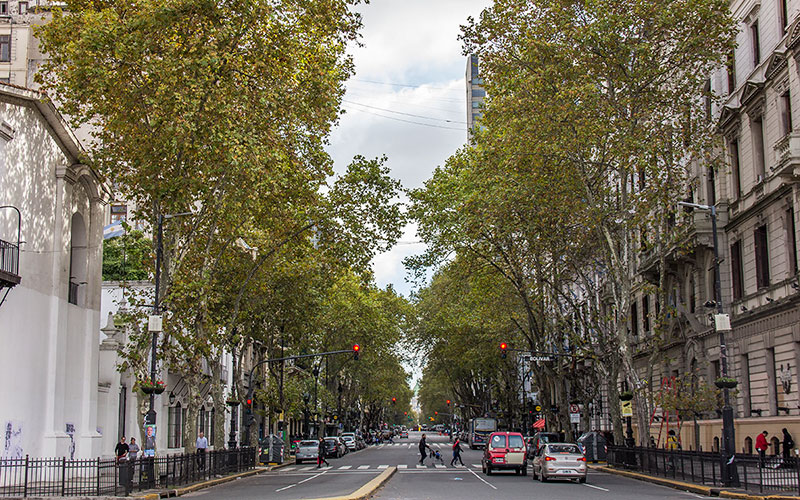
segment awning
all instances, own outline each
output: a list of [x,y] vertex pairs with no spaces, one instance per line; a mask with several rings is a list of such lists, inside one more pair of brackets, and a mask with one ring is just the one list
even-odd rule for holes
[[545,419],[543,418],[538,420],[533,424],[534,429],[535,428],[538,429],[544,429],[545,425]]

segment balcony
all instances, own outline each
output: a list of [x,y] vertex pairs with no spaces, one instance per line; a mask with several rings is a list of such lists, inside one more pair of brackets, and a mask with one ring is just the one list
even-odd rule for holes
[[19,274],[19,245],[8,242],[0,239],[0,288],[10,288],[15,286],[21,282],[21,278]]
[[775,163],[771,170],[773,174],[792,180],[797,180],[800,176],[800,133],[793,132],[781,138],[774,146],[775,156]]

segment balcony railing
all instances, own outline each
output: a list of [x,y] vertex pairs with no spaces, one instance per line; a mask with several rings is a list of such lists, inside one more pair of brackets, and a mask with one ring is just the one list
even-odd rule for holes
[[13,286],[20,283],[21,279],[19,275],[19,245],[2,240],[0,240],[0,287],[7,286]]
[[771,169],[774,174],[784,177],[796,177],[800,172],[796,172],[796,168],[800,166],[800,133],[793,132],[785,136],[775,143],[774,147],[775,155],[775,165]]

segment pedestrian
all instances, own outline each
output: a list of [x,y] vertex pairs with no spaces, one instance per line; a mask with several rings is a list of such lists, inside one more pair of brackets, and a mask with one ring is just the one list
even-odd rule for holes
[[794,447],[794,442],[792,437],[786,428],[782,428],[783,438],[782,444],[783,448],[783,458],[785,463],[789,463],[788,462],[791,456],[791,453]]
[[421,439],[419,443],[420,460],[419,464],[424,466],[424,459],[426,458],[427,454],[427,450],[430,449],[426,442],[426,435],[424,434],[423,433]]
[[764,430],[762,433],[757,436],[756,441],[755,447],[758,452],[760,465],[763,467],[765,459],[765,454],[768,447],[767,439],[768,431]]
[[140,450],[140,448],[136,442],[136,439],[132,437],[130,440],[129,448],[128,457],[131,460],[135,460],[137,457]]
[[118,461],[127,459],[127,455],[129,451],[129,445],[125,442],[126,438],[124,436],[120,438],[120,442],[116,445],[115,450],[116,460]]
[[327,466],[330,466],[326,459],[325,454],[326,453],[325,446],[325,440],[320,438],[318,448],[318,458],[317,460],[318,464],[317,468],[321,468],[323,463]]
[[208,446],[208,441],[206,437],[204,437],[204,432],[200,431],[197,438],[196,443],[198,466],[202,471],[205,467],[206,459],[206,453]]
[[670,451],[674,451],[679,449],[679,445],[678,440],[676,434],[674,430],[670,430],[668,433],[667,442],[667,449]]
[[461,452],[463,451],[460,445],[460,440],[457,436],[453,446],[453,458],[451,462],[451,466],[455,467],[456,463],[456,459],[463,466],[465,466],[461,457]]

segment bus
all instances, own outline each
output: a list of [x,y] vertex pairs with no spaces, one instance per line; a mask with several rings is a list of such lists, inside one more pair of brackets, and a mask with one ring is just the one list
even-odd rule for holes
[[492,418],[474,418],[469,422],[468,435],[468,443],[471,449],[481,448],[486,446],[490,434],[497,431],[497,420]]

